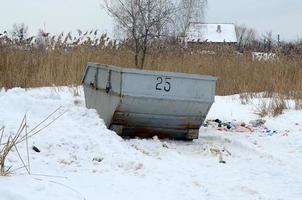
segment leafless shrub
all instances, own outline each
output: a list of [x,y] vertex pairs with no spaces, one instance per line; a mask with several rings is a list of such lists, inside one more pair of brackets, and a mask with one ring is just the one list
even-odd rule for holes
[[259,103],[258,102],[258,106],[257,104],[254,109],[254,113],[262,118],[268,116],[269,114],[268,104],[266,100],[265,99],[261,99]]
[[25,132],[24,136],[25,136],[27,142],[27,131],[26,127],[27,127],[26,117],[25,115],[20,125],[18,130],[14,136],[13,135],[9,135],[5,141],[6,142],[2,143],[3,135],[4,137],[4,132],[5,128],[3,126],[2,128],[0,132],[1,132],[0,145],[1,150],[0,153],[0,176],[5,176],[9,174],[10,172],[11,167],[6,168],[6,164],[5,166],[7,156],[12,152],[12,151],[14,147],[17,152],[19,157],[23,164],[23,168],[24,166],[29,174],[30,173],[29,164],[29,163],[26,165],[21,157],[17,147],[17,143],[20,143],[20,139],[23,132]]
[[283,114],[284,110],[288,108],[288,107],[284,99],[285,98],[279,97],[274,97],[271,101],[269,105],[270,114],[274,117],[276,117],[282,114]]
[[244,25],[237,25],[235,26],[236,30],[236,34],[238,39],[238,47],[239,51],[242,51],[246,45],[251,44],[256,40],[256,35],[257,35],[255,30],[251,28],[249,28]]
[[298,110],[302,110],[302,99],[296,99],[294,100],[295,104],[295,109]]
[[255,106],[254,111],[255,109],[254,113],[258,115],[262,118],[266,116],[269,116],[276,117],[282,114],[286,108],[287,110],[289,106],[288,106],[286,101],[285,96],[276,96],[276,95],[269,99],[260,99],[259,104]]
[[[19,158],[22,163],[22,167],[20,168],[25,168],[29,175],[30,173],[30,163],[29,156],[28,139],[36,135],[49,126],[65,113],[64,112],[60,113],[59,112],[61,108],[62,107],[60,107],[43,120],[36,126],[32,129],[28,131],[27,128],[28,127],[26,114],[23,118],[16,133],[14,134],[5,135],[5,127],[0,128],[0,176],[6,176],[10,174],[12,170],[12,166],[7,167],[6,164],[7,158],[9,154],[13,152],[14,149],[18,155]],[[26,143],[27,163],[24,160],[21,155],[19,151],[17,146],[24,142]],[[52,120],[51,117],[55,117]]]
[[238,95],[240,96],[239,97],[242,105],[245,105],[250,103],[251,99],[251,95],[248,93],[242,93]]

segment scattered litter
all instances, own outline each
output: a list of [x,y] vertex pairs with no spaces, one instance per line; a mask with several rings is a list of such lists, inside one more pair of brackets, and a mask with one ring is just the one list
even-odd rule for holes
[[272,136],[276,134],[277,132],[278,131],[267,130],[267,134],[268,136]]
[[248,123],[254,127],[258,127],[264,125],[266,122],[266,120],[262,119],[258,119],[256,120],[252,120]]
[[224,148],[220,150],[221,149],[215,148],[210,148],[210,151],[212,155],[216,157],[217,156],[218,156],[219,162],[219,163],[226,164],[226,162],[223,158],[223,156],[231,156],[231,154],[228,150]]
[[246,124],[243,122],[239,122],[235,121],[231,122],[222,122],[221,120],[217,119],[213,120],[207,120],[204,124],[203,126],[206,127],[215,128],[220,131],[224,131],[239,132],[253,132],[253,129],[251,125],[250,124]]
[[220,153],[219,156],[219,163],[227,164],[226,163],[226,162],[223,158],[222,153]]
[[95,157],[94,156],[93,161],[99,162],[102,162],[104,158],[100,157]]
[[[247,123],[240,121],[234,120],[230,122],[223,122],[223,121],[219,119],[214,119],[216,120],[207,120],[203,125],[203,127],[212,128],[222,132],[228,132],[247,133],[252,133],[256,131],[262,133],[263,133],[268,136],[272,136],[278,133],[280,133],[276,130],[271,130],[267,127],[265,126],[266,120],[264,119],[260,119],[252,120]],[[284,136],[290,132],[286,130],[286,134]]]
[[284,133],[284,134],[281,135],[283,136],[289,136],[288,133]]
[[242,132],[240,133],[247,132],[253,132],[253,129],[251,127],[237,126],[239,127],[234,127],[236,128],[232,131],[237,132]]
[[228,156],[231,156],[233,154],[229,153],[231,152],[226,149],[224,148],[223,147],[222,152],[226,152]]
[[40,153],[40,150],[35,146],[32,147],[32,148],[35,152]]

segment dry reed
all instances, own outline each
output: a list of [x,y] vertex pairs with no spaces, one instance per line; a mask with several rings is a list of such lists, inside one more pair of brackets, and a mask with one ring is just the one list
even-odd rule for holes
[[[302,82],[302,56],[299,54],[294,54],[286,55],[281,53],[277,54],[278,59],[267,61],[256,61],[252,59],[251,52],[239,53],[228,47],[208,48],[193,47],[183,48],[175,43],[164,42],[160,44],[155,44],[149,50],[144,68],[151,70],[158,70],[213,75],[218,77],[217,90],[217,95],[228,95],[240,93],[249,93],[266,92],[266,94],[281,93],[288,96],[301,96]],[[83,42],[78,39],[74,39],[73,42],[67,41],[72,37],[68,36],[51,37],[44,38],[44,43],[39,45],[33,42],[32,38],[22,41],[15,40],[4,37],[0,38],[0,87],[37,87],[55,85],[61,85],[80,84],[81,79],[86,62],[93,62],[128,67],[134,66],[133,55],[129,47],[126,42],[117,44],[117,43],[108,39],[106,35],[103,35],[99,38],[89,39]]]
[[[26,114],[23,118],[16,133],[14,134],[5,134],[5,127],[0,128],[0,176],[6,176],[12,173],[12,170],[19,170],[17,169],[25,168],[28,174],[30,174],[30,161],[29,154],[28,139],[40,133],[52,124],[67,111],[62,111],[62,107],[60,107],[54,111],[34,127],[30,130],[27,129],[28,126]],[[15,149],[21,162],[22,162],[22,167],[16,169],[12,169],[14,166],[6,166],[6,162],[8,157],[13,151]],[[25,141],[26,147],[27,159],[27,163],[25,162],[20,153],[17,146]]]

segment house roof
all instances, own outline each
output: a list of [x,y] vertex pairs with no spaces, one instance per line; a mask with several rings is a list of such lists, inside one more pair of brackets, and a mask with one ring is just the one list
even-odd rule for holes
[[235,43],[237,42],[237,38],[235,29],[235,25],[230,23],[223,23],[219,24],[219,23],[215,24],[195,23],[191,23],[187,32],[186,42],[209,42],[220,43],[224,42],[229,43]]

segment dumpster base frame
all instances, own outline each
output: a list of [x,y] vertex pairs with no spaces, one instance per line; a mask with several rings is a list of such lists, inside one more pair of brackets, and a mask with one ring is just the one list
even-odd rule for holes
[[135,137],[144,138],[151,138],[155,136],[156,136],[160,139],[165,139],[184,140],[191,141],[195,139],[198,139],[199,133],[199,129],[168,129],[164,128],[144,127],[129,127],[121,125],[112,124],[109,129],[115,132],[120,136],[126,139],[137,138]]

